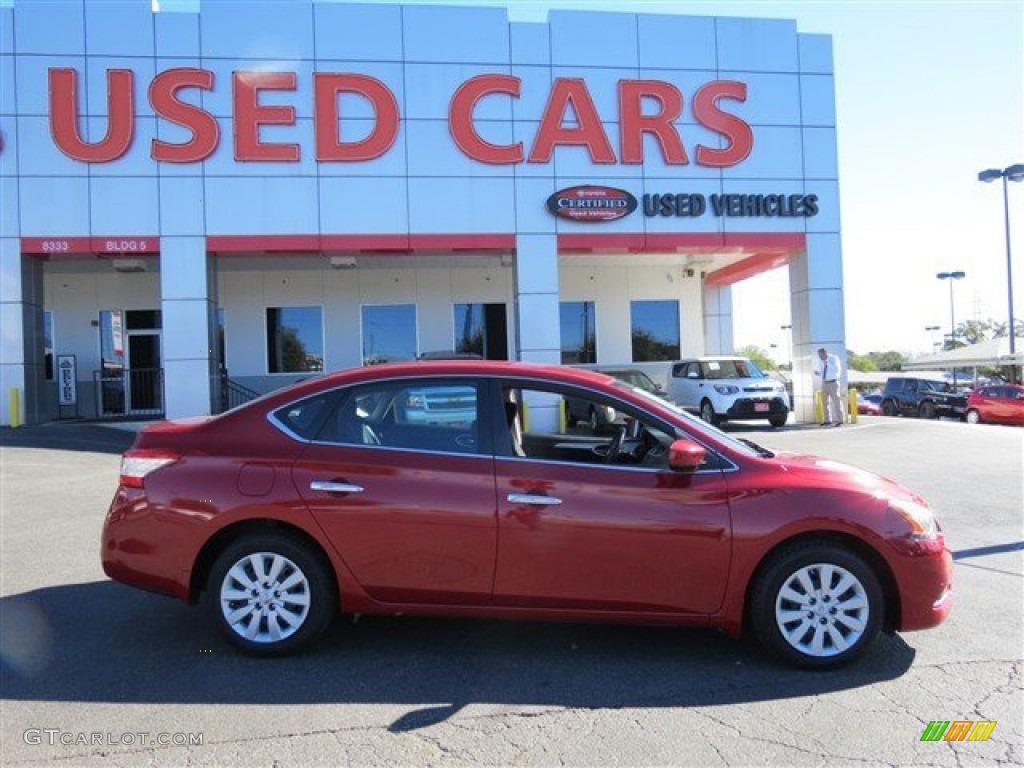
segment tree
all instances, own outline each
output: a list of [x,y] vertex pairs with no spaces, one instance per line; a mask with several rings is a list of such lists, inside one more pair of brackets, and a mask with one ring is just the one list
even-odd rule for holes
[[873,360],[878,371],[901,371],[903,365],[907,360],[906,356],[899,352],[894,350],[883,352],[873,352],[868,353],[868,357]]
[[875,372],[879,370],[875,360],[869,355],[859,355],[851,350],[847,350],[848,368],[862,372]]
[[737,355],[748,358],[754,362],[761,370],[778,370],[779,366],[769,355],[766,351],[761,348],[754,345],[747,345],[737,350]]

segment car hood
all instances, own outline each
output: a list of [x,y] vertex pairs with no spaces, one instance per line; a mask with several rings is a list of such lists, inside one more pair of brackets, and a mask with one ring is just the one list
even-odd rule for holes
[[840,488],[844,490],[857,490],[881,498],[892,498],[911,501],[919,504],[927,505],[924,499],[904,486],[886,477],[840,462],[812,455],[783,452],[777,452],[772,461],[794,478],[809,486]]

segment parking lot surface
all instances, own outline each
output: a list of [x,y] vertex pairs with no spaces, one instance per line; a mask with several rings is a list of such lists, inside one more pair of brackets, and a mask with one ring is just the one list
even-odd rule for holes
[[[882,637],[860,662],[835,672],[813,673],[781,667],[754,646],[713,632],[681,629],[390,618],[339,619],[312,653],[271,662],[238,656],[220,639],[201,610],[112,583],[103,576],[98,557],[100,525],[117,481],[119,455],[132,435],[99,427],[55,425],[0,432],[2,668],[1,765],[18,765],[581,765],[991,765],[1024,763],[1024,697],[1021,650],[1024,638],[1024,429],[953,422],[865,418],[839,429],[730,427],[729,431],[776,449],[814,453],[876,471],[918,490],[935,508],[955,557],[956,604],[949,620],[934,631]],[[930,721],[996,721],[987,742],[921,741]]]

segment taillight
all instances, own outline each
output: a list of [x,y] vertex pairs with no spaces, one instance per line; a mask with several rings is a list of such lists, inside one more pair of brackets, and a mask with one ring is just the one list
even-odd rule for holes
[[122,457],[120,471],[120,484],[125,487],[138,488],[144,488],[144,478],[153,472],[178,461],[180,456],[174,452],[155,450],[129,450]]

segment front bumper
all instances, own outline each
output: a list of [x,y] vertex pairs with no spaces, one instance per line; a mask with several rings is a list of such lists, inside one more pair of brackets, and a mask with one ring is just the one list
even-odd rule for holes
[[760,419],[765,419],[775,416],[788,416],[789,410],[787,403],[781,398],[759,398],[746,397],[735,400],[723,414],[725,418],[733,420]]
[[945,620],[951,611],[953,599],[952,584],[952,555],[943,542],[940,550],[930,551],[923,549],[917,553],[901,554],[892,563],[896,572],[896,580],[900,587],[900,613],[898,631],[909,631],[925,629],[936,626]]

